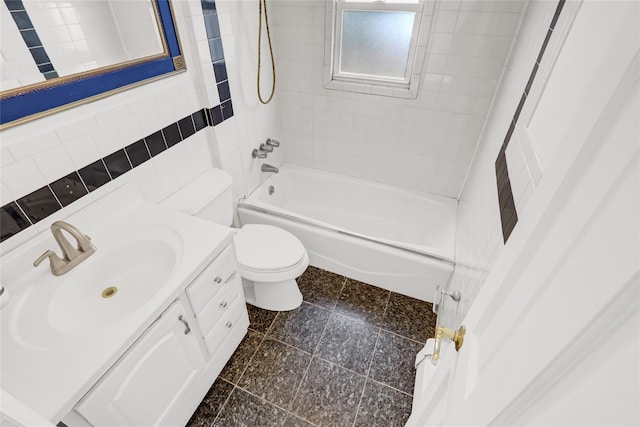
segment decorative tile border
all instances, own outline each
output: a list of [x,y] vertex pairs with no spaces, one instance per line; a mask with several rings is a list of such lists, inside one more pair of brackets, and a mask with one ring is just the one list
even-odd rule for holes
[[517,107],[497,158],[495,164],[499,206],[502,228],[504,242],[506,243],[518,220],[516,209],[509,176],[506,158],[506,149],[509,143],[519,117],[532,86],[545,51],[566,0],[559,0],[555,12],[540,50],[528,80]]
[[217,12],[215,0],[201,0],[201,3],[208,42],[211,59],[216,81],[220,103],[219,108],[214,106],[211,116],[212,123],[215,125],[233,116],[233,108],[231,102],[231,95],[228,81],[228,77]]
[[[21,198],[8,203],[0,208],[0,243],[26,229],[80,198],[147,161],[205,128],[209,126],[216,126],[234,115],[216,8],[214,0],[201,0],[214,71],[220,100],[220,104],[210,108],[203,108],[127,146],[72,172],[66,176],[48,184]],[[24,10],[21,0],[4,0],[11,11],[19,12]]]
[[22,0],[3,0],[9,11],[11,16],[16,24],[23,39],[40,72],[41,72],[46,80],[59,77],[45,49],[23,4]]
[[203,129],[209,125],[206,119],[206,110],[202,109],[173,123],[150,135],[91,163],[14,201],[7,204],[0,209],[0,241],[3,241],[47,217],[57,211],[145,162]]

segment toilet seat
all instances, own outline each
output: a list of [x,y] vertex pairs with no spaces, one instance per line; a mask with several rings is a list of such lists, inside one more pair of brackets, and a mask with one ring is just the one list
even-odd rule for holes
[[247,224],[238,231],[233,239],[236,248],[238,264],[238,269],[242,277],[250,280],[268,282],[274,282],[294,278],[302,274],[308,266],[309,261],[307,253],[301,242],[292,234],[287,231],[277,227],[261,224]]

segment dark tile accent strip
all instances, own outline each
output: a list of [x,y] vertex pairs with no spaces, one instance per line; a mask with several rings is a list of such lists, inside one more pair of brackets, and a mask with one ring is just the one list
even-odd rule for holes
[[111,178],[102,159],[100,159],[82,168],[78,171],[88,190],[90,192],[109,182]]
[[222,115],[222,113],[221,106],[216,106],[210,109],[213,125],[215,126],[221,123],[224,119]]
[[[5,240],[74,201],[104,185],[209,126],[215,126],[234,116],[229,84],[216,7],[215,0],[201,0],[207,34],[211,49],[212,61],[221,104],[201,109],[181,119],[162,128],[148,136],[91,163],[78,170],[2,207],[0,211],[2,224],[1,242]],[[37,66],[46,79],[59,77],[54,67],[45,51],[21,0],[3,0],[20,30],[24,40],[34,57],[41,61]]]
[[166,142],[167,147],[169,148],[173,146],[182,141],[182,137],[180,133],[179,127],[177,122],[176,122],[162,129],[163,134]]
[[182,136],[182,139],[186,139],[188,137],[192,135],[196,132],[195,129],[194,123],[191,115],[188,116],[178,121],[178,125]]
[[229,85],[227,80],[217,85],[218,89],[219,97],[220,101],[223,102],[228,100],[231,98]]
[[26,214],[30,221],[34,224],[54,213],[62,208],[61,204],[56,198],[50,187],[47,185],[31,193],[16,201],[18,204]]
[[131,170],[132,167],[126,154],[124,149],[120,149],[104,158],[104,162],[113,180],[118,177]]
[[128,156],[132,166],[134,168],[138,166],[151,158],[148,150],[145,144],[144,140],[140,140],[124,148]]
[[518,120],[536,76],[539,66],[548,44],[565,2],[565,0],[559,0],[553,17],[546,34],[535,63],[533,67],[518,105],[516,109],[499,153],[495,163],[496,177],[499,205],[503,236],[504,242],[506,243],[518,220],[513,194],[510,182],[506,158],[506,150]]
[[1,208],[0,209],[0,242],[1,242],[27,228],[31,225],[28,219],[15,202],[11,202]]
[[39,70],[47,80],[58,76],[44,47],[22,2],[18,0],[3,0],[9,10],[12,18],[18,28],[21,35]]
[[83,183],[77,171],[75,171],[70,174],[50,184],[50,186],[62,206],[66,206],[87,194],[88,192]]
[[153,157],[167,149],[167,145],[166,144],[163,136],[162,131],[158,131],[144,138],[146,142],[150,155]]
[[233,117],[233,108],[231,99],[230,99],[226,101],[221,105],[221,108],[223,116],[223,120],[227,120],[228,118]]
[[195,132],[197,132],[209,125],[208,124],[206,118],[205,109],[197,111],[191,115],[192,117],[195,128]]
[[24,6],[21,0],[5,0],[5,3],[10,11],[18,11],[25,10]]
[[214,62],[213,65],[216,80],[218,83],[224,81],[228,79],[228,76],[226,68],[226,64],[225,60],[219,60],[221,61]]

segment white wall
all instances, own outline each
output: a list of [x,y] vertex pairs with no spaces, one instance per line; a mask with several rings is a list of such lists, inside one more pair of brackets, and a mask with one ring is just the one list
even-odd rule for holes
[[[276,41],[277,74],[286,156],[288,161],[321,169],[360,177],[412,189],[453,197],[458,196],[476,144],[481,131],[513,37],[517,29],[524,2],[458,1],[437,1],[432,23],[426,23],[431,32],[424,73],[418,98],[413,100],[327,90],[323,86],[323,66],[325,51],[325,2],[321,0],[292,1],[280,0],[270,2],[272,34]],[[433,2],[427,2],[426,7],[433,7]]]
[[[441,323],[450,326],[459,325],[468,311],[489,272],[504,246],[497,190],[495,162],[521,96],[524,90],[555,11],[558,2],[532,0],[529,4],[500,89],[496,96],[489,119],[478,146],[472,165],[459,201],[456,242],[456,266],[449,286],[449,290],[459,290],[462,294],[462,301],[457,305],[448,300],[444,312],[439,319]],[[532,145],[525,146],[529,155],[524,155],[523,148],[526,141],[522,138],[524,127],[541,97],[566,34],[570,29],[578,2],[567,2],[563,10],[547,48],[529,96],[507,149],[507,163],[518,214],[524,211],[526,202],[533,192],[535,184],[529,173],[536,163],[537,155]],[[538,169],[536,184],[542,175],[542,169]]]

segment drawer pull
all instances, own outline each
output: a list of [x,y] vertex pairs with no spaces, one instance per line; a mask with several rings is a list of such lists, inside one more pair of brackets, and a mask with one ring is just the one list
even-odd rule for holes
[[223,309],[227,307],[228,305],[229,304],[225,301],[223,301],[219,304],[220,308],[222,308]]
[[230,321],[227,321],[225,325],[227,328],[231,328],[233,325],[234,324]]
[[189,333],[191,330],[189,324],[185,318],[181,315],[178,318],[178,320],[182,322],[185,326],[185,329],[184,334],[189,334]]
[[214,282],[218,284],[220,284],[222,282],[222,278],[220,276],[216,276],[214,279]]

